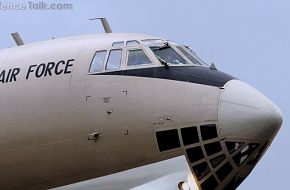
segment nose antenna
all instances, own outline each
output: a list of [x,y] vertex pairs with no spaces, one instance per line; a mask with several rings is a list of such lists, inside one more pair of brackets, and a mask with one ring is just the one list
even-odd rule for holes
[[214,63],[211,63],[210,69],[213,70],[217,70],[217,69]]
[[106,18],[102,17],[97,17],[99,18],[93,18],[88,20],[101,20],[102,25],[104,29],[105,33],[112,33],[112,30]]
[[12,36],[14,40],[18,47],[19,46],[24,45],[24,43],[19,33],[17,32],[13,33],[11,33]]

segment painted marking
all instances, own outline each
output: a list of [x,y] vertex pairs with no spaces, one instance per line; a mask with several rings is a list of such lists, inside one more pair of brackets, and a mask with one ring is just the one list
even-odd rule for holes
[[[71,74],[72,70],[74,59],[71,59],[67,60],[61,60],[57,62],[53,62],[43,63],[36,65],[37,64],[31,65],[29,66],[26,72],[25,79],[27,80],[33,77],[34,78],[39,78],[57,75],[67,74]],[[0,70],[0,83],[7,83],[16,82],[18,79],[20,73],[23,72],[20,68],[11,68],[4,70]]]

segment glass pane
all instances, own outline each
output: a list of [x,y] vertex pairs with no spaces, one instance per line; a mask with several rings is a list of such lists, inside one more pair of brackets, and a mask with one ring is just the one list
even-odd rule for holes
[[156,132],[157,144],[158,142],[159,149],[161,152],[164,151],[177,148],[180,147],[180,143],[177,129],[171,129],[173,130],[160,131]]
[[96,52],[92,61],[89,72],[91,73],[93,72],[97,72],[102,71],[104,61],[106,53],[106,51],[99,51],[97,52]]
[[232,142],[226,141],[226,146],[230,154],[231,154],[241,147],[242,146],[245,144],[241,142]]
[[215,168],[217,166],[224,160],[225,160],[226,156],[223,154],[221,155],[220,155],[210,160],[211,165]]
[[192,144],[199,142],[199,140],[197,128],[195,125],[194,127],[190,127],[184,128],[181,129],[181,133],[183,141],[184,146]]
[[137,49],[139,50],[129,50],[128,59],[128,66],[133,65],[150,64],[151,62],[150,60],[142,49]]
[[199,147],[195,147],[187,149],[186,151],[188,158],[191,163],[195,162],[204,158],[204,155],[202,151],[201,147],[197,146]]
[[120,68],[121,64],[122,50],[120,49],[116,49],[118,50],[111,50],[109,55],[106,67],[106,70],[116,70]]
[[268,146],[268,141],[266,141],[266,142],[259,150],[256,154],[253,159],[248,162],[248,165],[255,165],[261,157],[265,150]]
[[203,140],[207,140],[215,138],[218,136],[217,133],[216,125],[214,124],[207,124],[209,125],[204,125],[200,126],[201,133],[202,139]]
[[207,163],[208,162],[203,162],[195,166],[193,166],[193,170],[196,176],[199,181],[210,172],[210,169]]
[[126,45],[129,46],[139,45],[140,43],[139,42],[135,40],[130,40],[132,41],[127,41]]
[[160,45],[164,43],[164,41],[160,39],[148,39],[146,40],[142,40],[142,43],[145,45],[149,46],[156,45]]
[[241,149],[240,152],[233,157],[233,159],[237,165],[238,166],[240,166],[255,150],[257,148],[258,144],[252,143]]
[[228,162],[222,166],[216,173],[220,181],[224,180],[227,176],[233,169],[232,165]]
[[207,155],[209,156],[221,151],[222,151],[222,146],[221,148],[220,142],[215,142],[211,143],[204,145]]
[[235,189],[244,181],[245,177],[243,177],[235,176],[225,187],[224,189],[231,190],[231,189]]
[[214,176],[210,176],[209,178],[204,181],[201,185],[201,189],[204,190],[214,190],[218,185],[218,183]]
[[151,47],[151,49],[157,57],[158,58],[160,58],[166,62],[172,64],[188,64],[176,51],[169,46],[160,48],[156,47]]
[[124,46],[124,41],[119,41],[121,42],[113,42],[112,47],[120,47]]
[[198,61],[187,51],[182,47],[181,46],[177,46],[177,49],[182,53],[194,64],[199,65],[203,65]]

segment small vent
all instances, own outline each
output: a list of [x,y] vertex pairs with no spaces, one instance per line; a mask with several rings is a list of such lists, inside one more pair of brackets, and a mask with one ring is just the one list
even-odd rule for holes
[[222,166],[216,173],[218,177],[220,180],[221,181],[226,178],[226,177],[233,169],[232,165],[228,162]]
[[210,169],[207,163],[208,162],[203,162],[195,166],[193,166],[193,170],[196,175],[196,176],[199,181],[210,172]]
[[160,131],[156,132],[156,136],[158,144],[159,149],[160,151],[164,151],[177,148],[181,146],[180,143],[178,135],[178,133],[177,129],[173,129],[173,130]]
[[218,183],[214,176],[210,176],[209,178],[205,180],[205,182],[201,184],[201,186],[202,190],[214,190],[218,185]]
[[183,141],[184,146],[192,144],[199,142],[197,127],[193,126],[195,127],[191,127],[183,128],[181,129],[181,133]]
[[187,149],[186,152],[190,162],[192,163],[202,159],[204,158],[204,155],[202,151],[201,147],[197,146],[199,147],[195,147]]
[[220,155],[210,160],[210,162],[213,168],[217,167],[224,159],[225,161],[226,156],[223,154],[221,155]]
[[202,140],[206,141],[204,140],[214,139],[212,138],[217,138],[218,134],[217,136],[217,132],[216,125],[212,124],[208,125],[204,125],[200,126],[201,133],[202,139]]
[[211,143],[204,145],[207,155],[209,156],[221,151],[222,151],[222,148],[219,142],[214,142],[212,143]]

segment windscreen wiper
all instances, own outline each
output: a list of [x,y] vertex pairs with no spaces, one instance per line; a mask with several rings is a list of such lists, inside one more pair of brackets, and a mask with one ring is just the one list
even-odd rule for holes
[[161,50],[166,49],[170,47],[168,42],[165,42],[164,45],[163,45],[159,47],[154,47],[154,50]]
[[168,64],[165,60],[160,57],[156,55],[156,57],[157,57],[161,64],[165,66],[165,69],[169,69],[169,65]]

